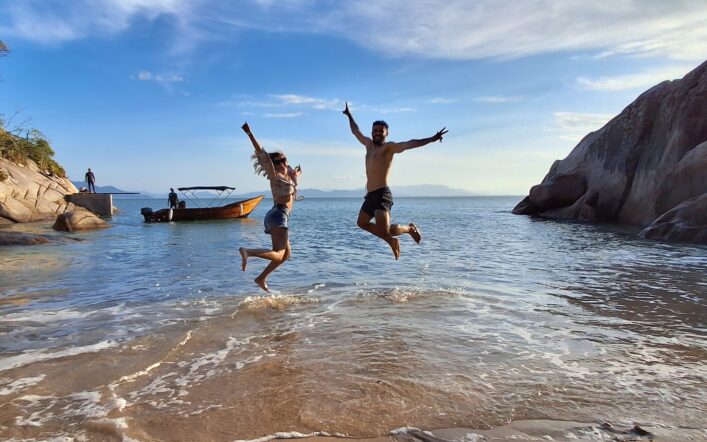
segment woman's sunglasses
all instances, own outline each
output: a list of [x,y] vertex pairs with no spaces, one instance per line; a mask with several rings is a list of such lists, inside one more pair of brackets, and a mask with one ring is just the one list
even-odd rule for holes
[[275,165],[285,163],[287,161],[286,157],[280,157],[280,158],[272,160],[273,164]]

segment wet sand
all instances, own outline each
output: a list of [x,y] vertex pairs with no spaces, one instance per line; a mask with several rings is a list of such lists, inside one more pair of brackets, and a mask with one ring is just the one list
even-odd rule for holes
[[[511,382],[488,389],[488,376],[461,375],[435,378],[434,368],[422,349],[412,349],[392,333],[379,340],[358,332],[339,317],[335,327],[319,333],[313,320],[297,313],[320,307],[314,297],[248,297],[235,312],[214,317],[195,318],[123,344],[109,340],[96,345],[53,352],[28,352],[1,360],[0,398],[0,438],[38,440],[54,437],[80,437],[88,440],[191,441],[262,440],[307,436],[319,440],[343,437],[377,441],[402,441],[599,440],[707,440],[707,429],[655,423],[655,412],[650,422],[613,421],[613,426],[601,425],[601,419],[612,414],[589,416],[608,405],[587,403],[568,404],[566,397],[538,384],[536,398],[513,394]],[[425,299],[420,295],[403,296],[396,292],[374,299],[395,305]],[[556,417],[583,416],[592,420],[581,422],[541,418],[550,414]],[[676,423],[691,416],[668,413]],[[324,338],[326,345],[342,348],[319,348],[315,342]],[[631,432],[635,423],[649,433]],[[458,390],[457,385],[466,385],[467,391]],[[607,404],[618,399],[606,397]]]

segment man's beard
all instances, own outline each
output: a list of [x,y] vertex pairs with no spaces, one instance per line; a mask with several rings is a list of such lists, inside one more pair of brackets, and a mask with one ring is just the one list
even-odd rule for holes
[[381,146],[383,143],[384,145],[384,138],[380,137],[376,137],[374,138],[373,139],[373,143],[378,146]]

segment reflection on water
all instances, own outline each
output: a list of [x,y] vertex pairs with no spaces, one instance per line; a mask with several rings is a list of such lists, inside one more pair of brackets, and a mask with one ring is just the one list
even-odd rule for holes
[[707,248],[636,240],[633,230],[559,222],[544,222],[509,214],[515,198],[396,199],[393,220],[418,223],[424,235],[421,245],[403,237],[401,260],[395,262],[387,245],[354,227],[360,200],[305,200],[293,211],[291,236],[293,257],[272,275],[270,285],[281,293],[264,297],[251,281],[265,263],[253,262],[241,273],[238,245],[268,246],[261,224],[267,201],[248,220],[143,225],[138,211],[147,201],[117,201],[122,210],[109,230],[80,233],[85,242],[38,247],[1,249],[0,320],[0,436],[19,438],[76,437],[151,440],[227,440],[253,438],[279,431],[319,432],[374,436],[408,424],[423,428],[496,426],[518,419],[595,420],[700,428],[707,406],[706,379]]

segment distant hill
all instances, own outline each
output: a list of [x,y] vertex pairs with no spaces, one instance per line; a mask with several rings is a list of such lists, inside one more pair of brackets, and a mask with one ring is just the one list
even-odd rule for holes
[[[452,188],[442,185],[413,185],[411,186],[391,186],[393,193],[395,197],[441,197],[464,196],[472,196],[479,195],[465,190]],[[342,190],[322,190],[310,188],[298,189],[298,195],[308,198],[362,198],[365,193],[364,187],[358,189]],[[167,199],[167,193],[161,194],[146,192],[141,192],[135,195],[120,195],[121,192],[133,192],[120,189],[113,186],[96,186],[96,191],[100,193],[115,193],[114,199],[143,199],[148,198]],[[250,198],[259,195],[264,195],[269,198],[270,193],[269,189],[256,192],[240,193],[234,193],[231,197],[240,198]],[[216,197],[216,193],[204,192],[196,192],[196,198],[212,198]],[[82,181],[72,183],[78,188],[86,187],[86,183]]]
[[[463,196],[472,196],[479,195],[465,190],[452,188],[442,185],[414,185],[410,186],[390,186],[395,197],[440,197]],[[365,194],[364,187],[358,189],[342,190],[323,190],[308,188],[298,189],[298,195],[308,198],[362,198]],[[269,195],[269,191],[263,191],[261,192],[252,192],[244,194],[239,194],[239,197],[251,197],[262,194]]]
[[[113,186],[95,186],[96,192],[99,193],[111,193],[115,194],[113,199],[134,199],[157,198],[162,198],[162,196],[156,194],[145,192],[138,192],[138,194],[119,194],[125,192],[137,192],[130,190],[123,190]],[[78,189],[86,188],[88,184],[84,181],[71,181]],[[166,199],[167,195],[165,193],[164,198]]]

